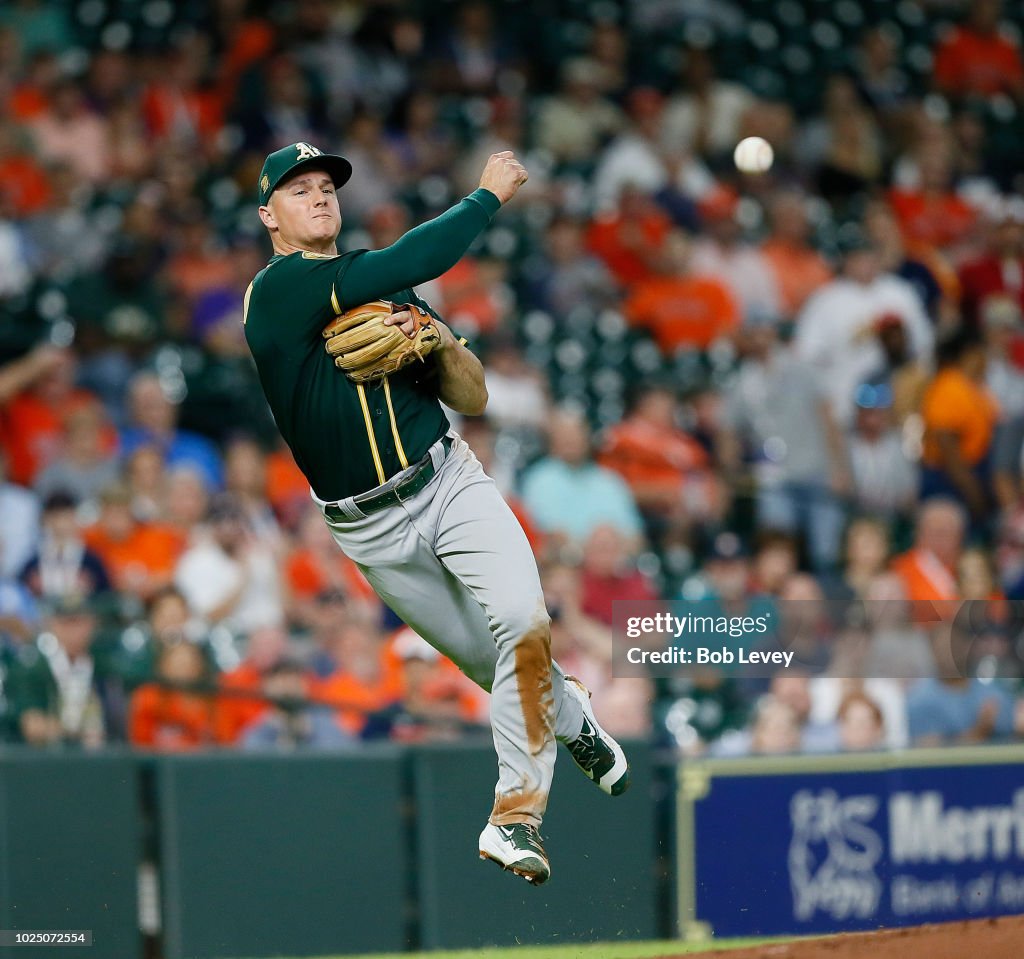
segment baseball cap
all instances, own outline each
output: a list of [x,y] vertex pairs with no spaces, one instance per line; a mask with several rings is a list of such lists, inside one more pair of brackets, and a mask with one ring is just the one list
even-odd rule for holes
[[44,514],[57,511],[78,509],[78,500],[70,491],[63,489],[59,489],[50,493],[44,500],[42,506],[42,511]]
[[348,160],[338,155],[324,153],[307,142],[298,142],[289,145],[268,155],[262,168],[259,180],[259,199],[261,205],[265,205],[273,191],[283,179],[304,166],[318,166],[324,169],[331,177],[336,188],[343,186],[351,177],[352,167]]
[[393,650],[401,660],[418,659],[430,662],[439,659],[440,655],[430,644],[411,629],[407,627],[395,634],[393,641]]
[[856,389],[854,399],[857,407],[863,409],[887,409],[892,407],[893,403],[892,389],[888,382],[872,382],[868,381],[860,384]]

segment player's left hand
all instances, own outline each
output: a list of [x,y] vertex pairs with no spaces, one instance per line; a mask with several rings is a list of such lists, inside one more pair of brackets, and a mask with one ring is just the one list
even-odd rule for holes
[[396,326],[410,339],[415,338],[418,329],[425,319],[431,320],[441,334],[441,342],[435,349],[441,349],[448,345],[452,335],[445,324],[434,318],[422,308],[414,304],[395,304],[395,311],[391,316],[384,319],[383,324],[389,326]]
[[382,320],[385,326],[398,326],[403,333],[410,339],[415,337],[417,328],[429,314],[421,308],[410,304],[394,304],[392,315]]

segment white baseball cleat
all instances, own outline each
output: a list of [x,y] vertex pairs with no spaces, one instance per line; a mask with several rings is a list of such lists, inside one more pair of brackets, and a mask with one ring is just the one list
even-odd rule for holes
[[550,866],[537,827],[527,823],[516,823],[500,827],[489,822],[478,838],[480,859],[487,859],[524,878],[533,885],[541,885],[550,878]]
[[590,692],[577,678],[566,675],[565,680],[566,692],[576,697],[581,704],[584,716],[583,728],[576,740],[565,743],[577,766],[603,791],[612,796],[621,795],[630,785],[630,772],[627,759],[621,746],[598,724],[590,702]]

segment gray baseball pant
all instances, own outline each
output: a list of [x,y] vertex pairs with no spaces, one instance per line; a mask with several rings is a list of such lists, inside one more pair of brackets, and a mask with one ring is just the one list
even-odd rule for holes
[[[580,702],[565,690],[564,673],[550,658],[550,625],[534,555],[520,524],[466,443],[452,432],[455,441],[446,459],[439,442],[429,452],[438,470],[427,486],[400,504],[366,516],[350,498],[338,504],[352,520],[328,524],[339,547],[357,564],[378,594],[398,616],[491,695],[491,726],[500,769],[490,821],[499,826],[523,821],[539,825],[545,811],[556,755],[556,741],[571,741],[579,735],[584,720]],[[390,486],[412,472],[413,467],[386,484]]]

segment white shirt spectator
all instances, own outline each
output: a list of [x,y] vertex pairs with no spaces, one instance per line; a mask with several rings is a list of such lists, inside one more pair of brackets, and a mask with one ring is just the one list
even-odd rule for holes
[[35,553],[38,541],[40,511],[38,499],[33,493],[21,487],[0,481],[0,577],[16,577]]
[[893,429],[873,441],[854,431],[848,439],[848,451],[858,505],[869,512],[889,516],[909,508],[915,500],[917,489],[917,471],[904,451],[900,434]]
[[602,140],[617,132],[623,126],[623,115],[617,106],[602,98],[597,98],[585,104],[568,97],[555,96],[547,99],[540,108],[536,123],[535,136],[538,146],[548,150],[561,162],[578,162],[590,159],[602,147]]
[[624,187],[634,185],[645,193],[656,193],[671,186],[692,199],[699,200],[716,187],[714,178],[702,162],[691,157],[681,163],[674,183],[659,152],[651,142],[634,133],[628,133],[619,137],[608,147],[595,172],[592,185],[594,206],[599,211],[614,208]]
[[692,150],[702,118],[706,115],[708,126],[706,146],[711,153],[722,153],[732,150],[739,138],[740,123],[743,117],[758,101],[744,86],[730,82],[718,80],[712,85],[708,103],[702,107],[692,94],[682,94],[674,97],[670,100],[665,112],[662,142],[667,151]]
[[986,384],[997,400],[1002,419],[1010,419],[1024,415],[1024,377],[1018,369],[1004,358],[990,354],[987,359],[986,370]]
[[691,266],[693,273],[715,277],[725,283],[741,307],[744,315],[759,312],[769,316],[780,316],[781,304],[774,272],[767,260],[757,248],[746,244],[740,244],[727,248],[711,239],[703,239],[695,244]]
[[191,610],[205,619],[240,589],[240,593],[232,608],[220,621],[233,630],[248,632],[261,627],[280,625],[284,619],[282,586],[275,556],[272,550],[259,545],[252,547],[239,559],[232,557],[211,539],[204,539],[184,553],[179,561],[175,576],[175,584],[185,597]]
[[31,279],[24,246],[18,231],[12,224],[0,222],[0,297],[8,297],[20,294],[27,288]]
[[[878,705],[883,717],[886,746],[890,749],[905,749],[909,742],[906,711],[906,699],[903,685],[898,679],[868,678],[864,680],[863,692]],[[835,722],[846,684],[843,679],[832,677],[821,677],[810,680],[811,708],[811,721],[821,723]]]
[[855,388],[883,365],[884,356],[875,335],[875,323],[886,314],[897,314],[905,324],[913,357],[929,356],[934,339],[932,327],[912,286],[900,278],[882,274],[869,284],[861,284],[844,277],[828,283],[812,296],[797,318],[794,341],[798,355],[817,370],[837,420],[844,425],[852,420]]
[[513,376],[487,367],[485,374],[485,383],[488,393],[488,417],[501,428],[541,430],[545,422],[550,409],[542,386],[537,378],[528,375]]

